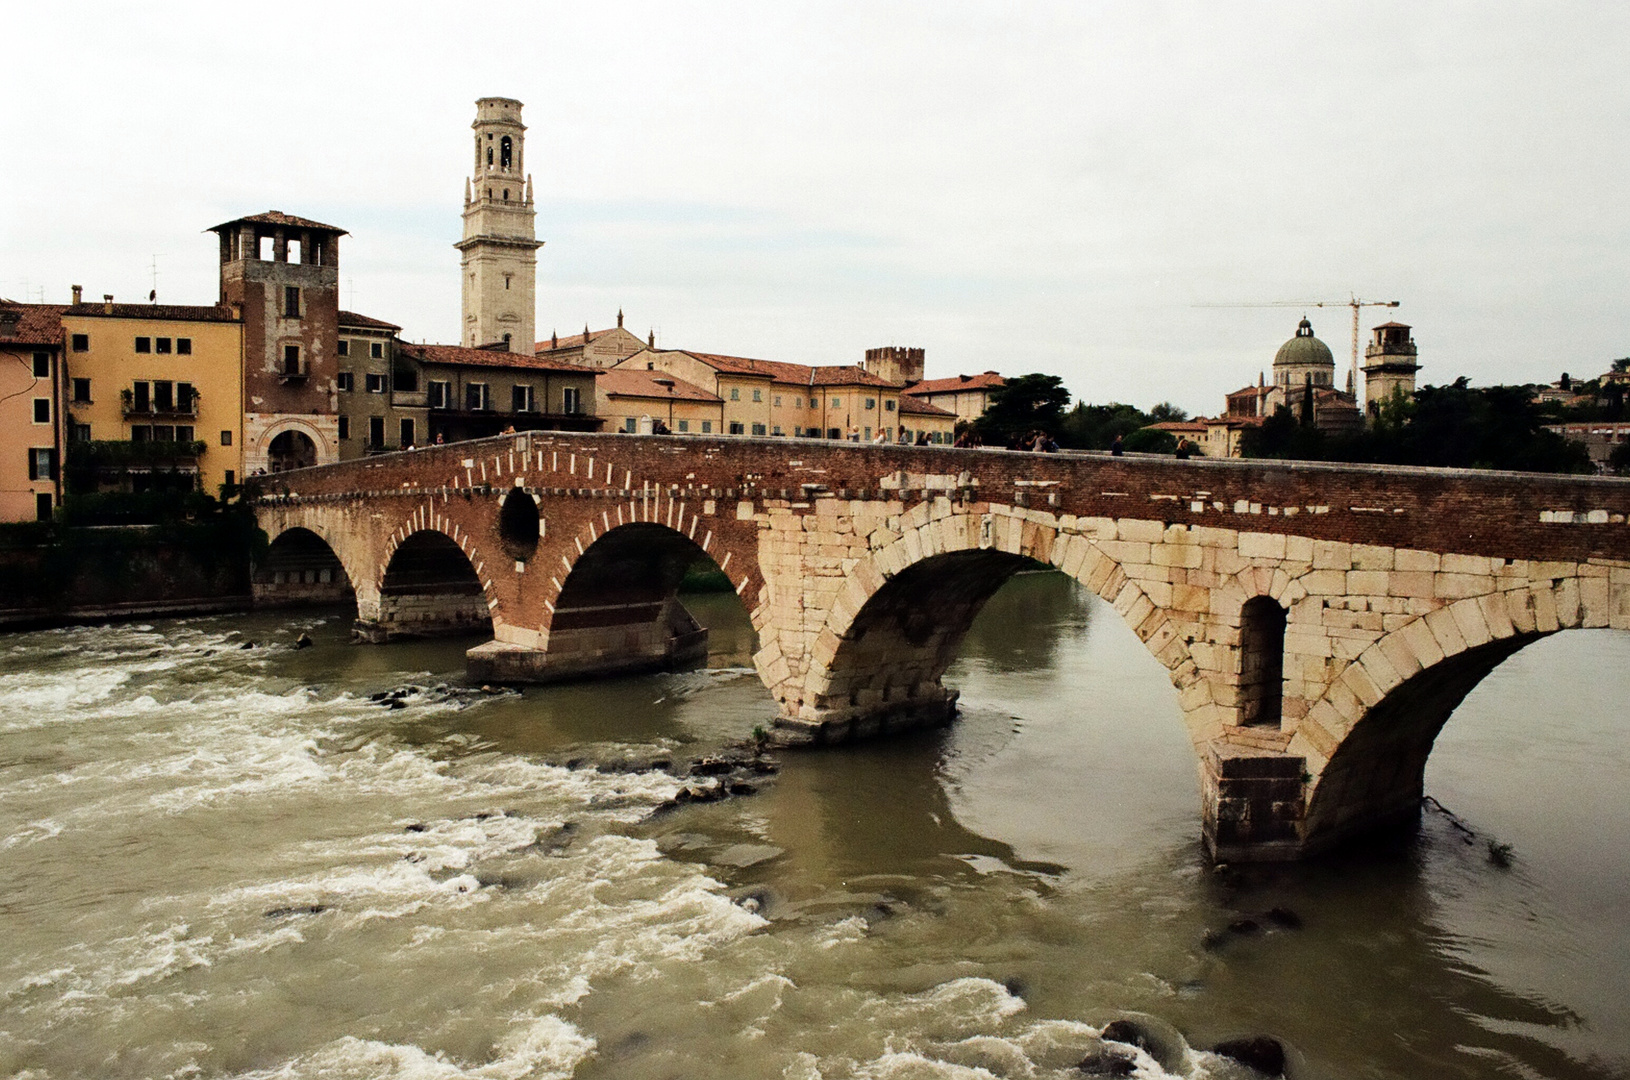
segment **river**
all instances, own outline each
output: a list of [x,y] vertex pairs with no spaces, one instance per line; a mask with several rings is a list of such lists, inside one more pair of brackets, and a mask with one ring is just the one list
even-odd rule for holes
[[[1630,635],[1575,631],[1535,644],[1496,670],[1450,719],[1427,771],[1435,800],[1414,840],[1299,866],[1212,870],[1200,854],[1195,763],[1166,674],[1108,607],[1056,574],[1017,577],[982,613],[947,681],[962,689],[962,717],[944,732],[779,757],[781,769],[728,800],[671,806],[687,762],[747,737],[773,710],[750,666],[751,632],[733,596],[690,598],[714,639],[709,670],[494,694],[461,685],[463,640],[353,647],[343,611],[253,613],[0,636],[0,1077],[87,1077],[884,1078],[1075,1077],[1108,1021],[1131,1016],[1149,1036],[1135,1075],[1240,1078],[1257,1075],[1205,1049],[1221,1039],[1268,1033],[1287,1046],[1293,1078],[1620,1077],[1630,1075],[1630,771]],[[1508,868],[1490,861],[1489,842],[1511,845]]]

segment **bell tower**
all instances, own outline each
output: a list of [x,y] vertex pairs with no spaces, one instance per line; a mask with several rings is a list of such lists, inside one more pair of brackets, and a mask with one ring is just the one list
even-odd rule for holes
[[494,97],[478,99],[474,131],[473,174],[466,182],[463,239],[455,245],[462,253],[462,310],[461,345],[476,347],[501,343],[506,350],[531,356],[534,351],[536,250],[544,245],[535,238],[535,211],[531,178],[524,170],[524,126],[521,121],[522,103],[512,99]]

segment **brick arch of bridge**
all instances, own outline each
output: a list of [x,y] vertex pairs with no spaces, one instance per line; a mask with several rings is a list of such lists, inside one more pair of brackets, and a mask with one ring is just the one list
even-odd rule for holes
[[[488,563],[488,556],[469,528],[444,510],[439,510],[432,504],[422,504],[400,521],[387,537],[374,566],[373,592],[384,600],[392,574],[393,564],[402,548],[429,535],[444,538],[462,555],[481,590],[481,598],[495,629],[503,622],[503,611],[498,588]],[[496,509],[491,516],[496,520]]]
[[[327,546],[341,566],[360,609],[367,605],[377,606],[378,595],[374,556],[366,536],[352,527],[351,515],[329,507],[285,506],[260,515],[261,526],[267,535],[271,548],[275,549],[280,540],[287,542],[296,530],[313,535]],[[256,576],[261,576],[261,568],[257,567]]]
[[1304,758],[1309,779],[1302,839],[1303,853],[1330,847],[1352,834],[1412,822],[1419,814],[1426,763],[1439,732],[1470,691],[1502,662],[1530,643],[1562,631],[1598,628],[1630,629],[1630,572],[1585,563],[1569,569],[1545,568],[1539,574],[1496,576],[1490,589],[1449,601],[1383,635],[1349,663],[1296,728],[1288,749]]
[[[706,514],[706,501],[664,496],[621,503],[577,522],[575,530],[555,525],[558,564],[546,564],[552,576],[536,626],[545,641],[556,630],[584,626],[581,613],[588,610],[648,606],[673,600],[684,571],[701,556],[706,556],[727,577],[736,595],[744,600],[755,579],[757,528],[750,516],[742,518]],[[766,609],[761,604],[748,612],[756,630],[760,628]]]
[[940,682],[973,618],[1000,586],[1025,566],[1038,564],[1059,569],[1108,602],[1168,672],[1180,695],[1194,742],[1214,734],[1214,716],[1198,707],[1214,701],[1203,674],[1188,652],[1195,631],[1170,605],[1151,598],[1148,582],[1138,580],[1110,553],[1119,530],[1161,533],[1167,526],[1159,522],[1108,523],[1107,543],[1076,529],[1061,528],[1054,516],[998,504],[983,504],[977,512],[949,507],[890,538],[855,565],[811,644],[806,671],[775,686],[761,657],[759,670],[782,704],[784,715],[821,727],[817,738],[835,739],[868,734],[897,722],[913,724],[952,718],[956,695]]

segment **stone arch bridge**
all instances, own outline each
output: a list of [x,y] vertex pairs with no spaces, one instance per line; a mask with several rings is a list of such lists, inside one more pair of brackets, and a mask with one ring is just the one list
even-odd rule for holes
[[1058,568],[1106,599],[1169,672],[1200,764],[1205,844],[1218,859],[1295,859],[1356,834],[1416,820],[1426,759],[1439,729],[1466,694],[1503,659],[1540,637],[1570,628],[1630,628],[1630,481],[1504,473],[874,446],[814,441],[526,433],[283,473],[266,480],[256,511],[273,544],[255,579],[258,602],[279,603],[355,594],[359,636],[369,639],[490,627],[493,641],[469,651],[470,674],[484,680],[537,681],[670,666],[706,658],[706,636],[674,598],[681,575],[705,553],[742,597],[760,639],[755,668],[778,704],[777,734],[788,742],[832,742],[952,719],[957,695],[940,681],[975,613],[1012,573],[1037,563]]

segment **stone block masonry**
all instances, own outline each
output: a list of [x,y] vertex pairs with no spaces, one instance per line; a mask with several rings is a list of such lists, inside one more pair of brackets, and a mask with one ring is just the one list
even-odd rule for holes
[[[832,742],[952,719],[956,696],[941,681],[979,607],[1014,571],[1039,564],[1056,567],[1105,599],[1168,670],[1202,767],[1207,844],[1231,858],[1296,858],[1369,828],[1396,825],[1418,801],[1425,757],[1446,715],[1495,663],[1537,636],[1582,627],[1630,628],[1630,481],[1438,470],[868,446],[810,440],[709,439],[529,433],[280,474],[258,508],[269,535],[304,529],[325,540],[355,588],[362,620],[391,615],[384,599],[400,587],[399,553],[435,534],[490,618],[504,673],[578,676],[670,661],[685,634],[652,614],[674,594],[674,566],[704,554],[718,564],[747,606],[760,641],[754,664],[778,704],[777,733],[786,742]],[[513,525],[536,516],[537,526],[518,542]]]

